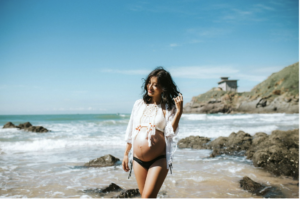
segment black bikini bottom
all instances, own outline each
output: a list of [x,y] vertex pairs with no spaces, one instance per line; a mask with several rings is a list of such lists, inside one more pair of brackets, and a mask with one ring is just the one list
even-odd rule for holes
[[160,155],[162,156],[159,156],[156,158],[150,161],[148,161],[146,162],[139,159],[135,157],[133,157],[133,161],[134,160],[146,169],[148,170],[151,165],[157,160],[162,158],[166,158],[166,156],[164,155]]

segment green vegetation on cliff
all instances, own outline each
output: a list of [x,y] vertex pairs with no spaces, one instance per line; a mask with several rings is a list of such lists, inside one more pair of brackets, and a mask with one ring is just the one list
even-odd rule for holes
[[205,93],[199,95],[192,98],[192,102],[196,103],[207,102],[214,99],[219,101],[221,98],[229,103],[230,103],[241,96],[248,98],[251,100],[257,99],[259,97],[269,97],[270,99],[274,98],[279,95],[286,94],[289,96],[299,96],[299,62],[296,63],[288,66],[284,68],[280,71],[272,74],[265,80],[254,87],[251,91],[247,92],[243,92],[223,91],[219,88],[213,88]]
[[284,68],[280,71],[276,73],[271,74],[266,80],[260,83],[253,88],[250,93],[253,95],[259,95],[262,97],[266,97],[270,95],[280,95],[284,93],[288,93],[290,95],[298,95],[299,93],[299,62],[296,63],[291,65]]

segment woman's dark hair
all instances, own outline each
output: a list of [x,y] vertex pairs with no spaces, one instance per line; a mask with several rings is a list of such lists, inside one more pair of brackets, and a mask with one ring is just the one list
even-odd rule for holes
[[159,85],[162,89],[161,99],[162,99],[161,103],[168,104],[168,110],[171,110],[175,104],[173,98],[177,97],[179,94],[179,92],[176,85],[172,79],[170,73],[160,66],[156,68],[150,73],[146,79],[143,78],[144,81],[142,87],[141,87],[143,91],[143,99],[146,104],[149,104],[152,98],[152,97],[148,95],[147,86],[148,82],[150,81],[151,77],[157,77],[158,83]]

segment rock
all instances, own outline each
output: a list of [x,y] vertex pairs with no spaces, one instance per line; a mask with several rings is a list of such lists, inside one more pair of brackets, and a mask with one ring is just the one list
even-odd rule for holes
[[86,167],[100,167],[113,166],[116,162],[120,160],[120,159],[117,158],[109,154],[104,156],[103,156],[96,159],[92,160],[85,164],[83,165]]
[[20,124],[16,127],[22,129],[23,129],[31,127],[33,125],[29,122],[25,122],[27,123]]
[[239,131],[238,133],[232,132],[229,137],[223,137],[221,136],[214,140],[209,143],[207,148],[212,149],[213,151],[210,157],[214,157],[221,154],[235,155],[240,156],[244,155],[247,149],[248,150],[251,145],[252,141],[252,138],[250,134],[246,133],[243,131]]
[[252,140],[252,144],[249,149],[248,149],[246,153],[247,159],[252,159],[254,153],[257,149],[257,146],[268,138],[268,135],[266,133],[262,132],[259,132],[254,135]]
[[3,129],[6,128],[16,128],[16,126],[11,122],[7,122],[3,127]]
[[131,198],[141,196],[139,190],[140,189],[130,189],[122,191],[119,195],[118,195],[112,198]]
[[22,130],[34,132],[41,133],[49,132],[49,130],[41,126],[31,126],[33,125],[29,122],[23,123],[22,125],[22,123],[17,126],[16,126],[12,123],[11,122],[7,122],[3,127],[4,128],[15,128],[22,129]]
[[85,193],[90,194],[97,197],[105,197],[109,196],[106,194],[113,192],[121,192],[112,198],[131,198],[140,196],[139,189],[129,189],[125,190],[121,188],[121,187],[114,183],[111,183],[110,185],[104,188],[100,189],[99,188],[93,189],[89,189],[82,191]]
[[115,183],[111,183],[110,185],[102,189],[97,188],[95,189],[90,189],[84,190],[85,193],[89,193],[102,195],[106,193],[118,191],[123,190],[123,189],[116,184]]
[[210,141],[210,138],[198,136],[189,136],[189,137],[182,139],[178,141],[178,148],[185,148],[202,149],[206,149],[206,143]]
[[261,167],[277,176],[281,175],[290,176],[295,179],[299,179],[299,129],[292,130],[284,131],[277,130],[273,131],[270,136],[262,132],[256,133],[253,137],[249,134],[241,131],[231,133],[229,137],[225,137],[221,136],[210,142],[208,138],[197,136],[192,136],[182,139],[178,143],[178,148],[210,149],[213,150],[210,157],[214,157],[222,154],[240,156],[246,155],[248,159],[252,159],[254,166]]
[[49,130],[41,126],[31,126],[27,128],[24,128],[25,131],[29,131],[33,132],[42,133],[49,132]]
[[299,129],[293,129],[295,130],[284,131],[276,130],[272,132],[270,136],[263,141],[252,149],[252,156],[248,154],[252,159],[254,166],[261,167],[274,174],[277,176],[281,175],[290,176],[295,179],[299,179],[299,166],[298,168],[299,162]]
[[262,196],[265,198],[284,198],[284,194],[278,188],[270,186],[266,186],[258,183],[254,181],[247,176],[246,176],[241,180],[240,181],[240,187],[244,188],[243,189],[248,191],[253,194],[258,196]]

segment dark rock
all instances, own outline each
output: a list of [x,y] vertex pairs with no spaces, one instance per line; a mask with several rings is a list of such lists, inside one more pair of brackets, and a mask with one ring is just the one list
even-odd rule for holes
[[49,130],[41,126],[31,126],[27,128],[24,128],[25,131],[29,131],[33,132],[42,133],[49,132]]
[[254,166],[261,167],[272,173],[276,175],[282,175],[291,176],[295,179],[298,179],[299,171],[299,129],[293,129],[295,130],[283,131],[277,130],[273,131],[271,135],[255,147],[254,146],[255,152],[252,148],[252,154],[253,152],[252,158]]
[[106,193],[119,191],[122,190],[124,190],[116,184],[115,183],[111,183],[109,186],[102,189],[97,188],[95,189],[90,189],[84,190],[85,193],[100,194],[101,196]]
[[266,198],[284,198],[284,194],[278,188],[270,186],[266,186],[258,183],[254,181],[247,176],[246,176],[241,180],[240,181],[240,187],[244,188],[243,189],[248,191],[253,194],[258,196],[262,196]]
[[25,122],[27,123],[20,124],[16,127],[22,129],[23,129],[31,127],[33,125],[29,122]]
[[118,195],[112,198],[130,198],[137,197],[141,196],[139,190],[140,189],[129,189],[127,190],[122,191],[119,195]]
[[221,136],[214,140],[209,143],[207,148],[212,149],[213,151],[210,157],[214,157],[218,155],[225,154],[231,155],[242,156],[245,154],[246,150],[248,150],[251,145],[252,141],[252,138],[250,134],[246,133],[243,131],[239,131],[238,133],[232,132],[229,137],[223,137]]
[[11,122],[7,122],[3,127],[3,129],[6,128],[16,128],[16,126]]
[[103,156],[90,161],[87,163],[83,165],[86,167],[98,167],[113,166],[116,162],[120,160],[120,159],[117,158],[109,154],[104,156]]
[[263,132],[259,132],[254,135],[252,140],[252,144],[249,149],[248,149],[246,153],[247,159],[252,159],[254,153],[257,149],[258,145],[267,139],[268,137],[269,136],[265,133]]
[[189,137],[182,139],[178,141],[178,148],[186,148],[201,149],[205,149],[207,148],[206,143],[208,143],[210,140],[210,138],[198,136],[189,136]]
[[106,195],[109,193],[114,192],[120,192],[119,194],[111,198],[129,198],[138,197],[140,196],[139,189],[129,189],[125,190],[121,188],[121,187],[114,183],[111,183],[110,185],[104,188],[100,189],[99,188],[93,189],[89,189],[82,191],[85,193],[90,194],[97,197],[107,197],[110,195]]
[[290,176],[295,179],[299,179],[299,129],[292,130],[284,131],[277,130],[273,131],[269,137],[266,133],[260,132],[256,133],[253,137],[247,133],[240,131],[237,133],[231,133],[229,137],[223,137],[221,136],[209,143],[209,138],[206,138],[198,136],[192,136],[182,139],[178,143],[178,148],[211,149],[213,150],[210,157],[215,157],[222,154],[240,156],[246,155],[248,159],[252,159],[254,166],[261,167],[277,176],[281,175]]
[[49,132],[49,130],[41,126],[31,126],[33,125],[29,122],[23,123],[22,125],[22,123],[17,126],[16,127],[13,123],[9,122],[7,123],[2,127],[5,128],[15,128],[22,129],[22,130],[34,132],[41,133]]

